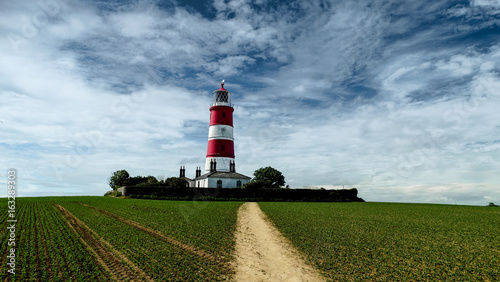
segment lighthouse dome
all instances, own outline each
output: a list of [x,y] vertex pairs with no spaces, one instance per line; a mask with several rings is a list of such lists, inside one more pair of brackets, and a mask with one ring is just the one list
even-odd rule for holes
[[213,97],[213,106],[232,106],[231,103],[231,92],[230,92],[225,89],[224,88],[224,79],[221,83],[221,87],[213,92],[214,96]]

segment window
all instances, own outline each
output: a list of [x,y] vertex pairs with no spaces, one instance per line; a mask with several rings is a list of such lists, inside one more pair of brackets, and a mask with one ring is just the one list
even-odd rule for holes
[[222,113],[222,117],[225,117],[225,113]]
[[221,92],[223,91],[219,92],[218,92],[215,97],[216,102],[219,102],[228,103],[228,93],[226,92]]
[[224,151],[225,149],[225,145],[221,145],[221,150]]
[[222,188],[222,180],[218,179],[220,180],[217,180],[217,188]]
[[239,179],[236,184],[237,187],[241,187],[242,185],[242,183]]

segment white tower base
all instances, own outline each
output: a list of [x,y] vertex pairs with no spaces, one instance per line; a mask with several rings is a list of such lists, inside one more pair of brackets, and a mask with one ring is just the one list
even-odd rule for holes
[[211,169],[211,160],[215,160],[216,162],[216,169],[217,171],[226,172],[230,172],[230,162],[234,163],[235,159],[234,158],[220,157],[214,157],[210,158],[206,158],[205,169],[205,173],[207,173],[211,172],[210,167]]

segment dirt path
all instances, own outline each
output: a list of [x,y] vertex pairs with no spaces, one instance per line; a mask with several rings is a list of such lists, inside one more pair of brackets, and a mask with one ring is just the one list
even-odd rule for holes
[[238,212],[235,253],[236,261],[234,281],[325,281],[318,271],[311,267],[305,264],[300,255],[271,223],[260,209],[257,203],[250,202],[242,205]]

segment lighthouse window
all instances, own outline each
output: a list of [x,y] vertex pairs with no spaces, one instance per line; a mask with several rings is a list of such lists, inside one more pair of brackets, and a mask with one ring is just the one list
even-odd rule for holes
[[223,145],[221,145],[221,150],[224,151],[225,150],[225,146]]
[[225,117],[225,113],[222,113],[222,117]]
[[222,102],[227,103],[228,101],[228,94],[225,92],[219,92],[216,96],[216,102]]

